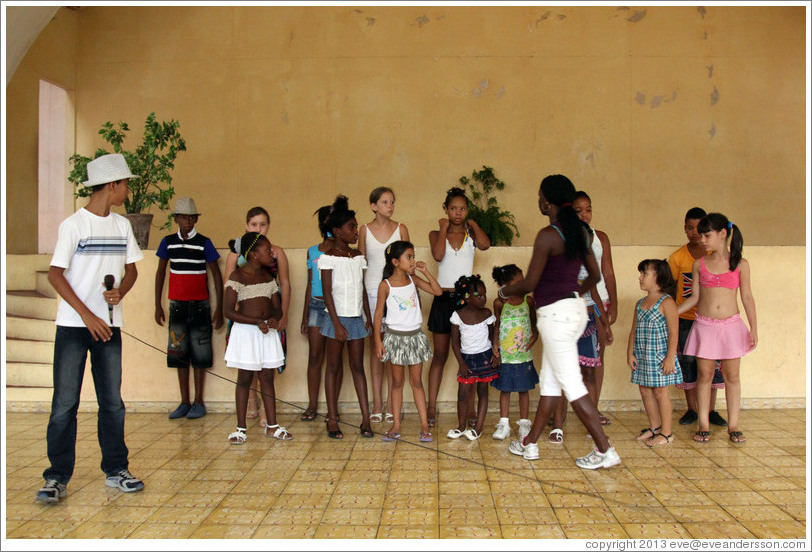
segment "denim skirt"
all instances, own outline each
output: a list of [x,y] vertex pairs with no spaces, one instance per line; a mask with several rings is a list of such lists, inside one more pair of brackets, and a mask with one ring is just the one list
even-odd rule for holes
[[[339,320],[346,330],[348,334],[348,341],[366,338],[370,332],[366,329],[364,320],[362,316],[352,317],[344,317],[338,316]],[[335,340],[335,329],[331,317],[325,313],[324,320],[320,329],[321,335]]]

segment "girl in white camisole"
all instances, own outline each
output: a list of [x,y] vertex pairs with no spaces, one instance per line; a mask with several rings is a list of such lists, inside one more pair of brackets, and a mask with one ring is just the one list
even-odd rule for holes
[[[454,301],[451,296],[456,280],[461,276],[471,276],[473,269],[474,253],[476,249],[485,250],[489,248],[491,243],[489,238],[476,222],[468,218],[468,200],[461,188],[455,187],[448,190],[443,206],[446,216],[438,220],[439,230],[430,231],[429,238],[432,256],[438,263],[438,281],[443,290],[442,295],[434,298],[428,320],[428,328],[433,334],[434,355],[429,370],[428,421],[430,427],[435,427],[437,411],[436,403],[443,376],[443,370],[450,350],[451,328],[450,317],[454,310]],[[469,395],[473,402],[473,394]]]
[[[385,250],[388,245],[399,240],[409,241],[409,235],[406,226],[390,219],[394,212],[395,198],[394,193],[389,187],[377,187],[370,194],[370,207],[375,216],[372,221],[359,228],[359,239],[358,248],[367,260],[367,269],[364,276],[364,283],[369,303],[370,312],[374,313],[376,308],[378,288],[381,282],[385,263]],[[392,380],[388,373],[388,390],[385,407],[382,393],[384,365],[375,353],[374,335],[370,335],[370,367],[373,404],[370,420],[374,423],[382,422],[386,411],[386,421],[391,422],[393,418],[390,403]]]

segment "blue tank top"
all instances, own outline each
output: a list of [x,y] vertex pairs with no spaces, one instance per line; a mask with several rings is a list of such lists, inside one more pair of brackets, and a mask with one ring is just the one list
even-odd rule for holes
[[323,295],[322,284],[319,270],[317,264],[318,259],[324,253],[318,249],[320,244],[317,244],[308,248],[307,259],[307,267],[311,274],[311,297],[322,297]]

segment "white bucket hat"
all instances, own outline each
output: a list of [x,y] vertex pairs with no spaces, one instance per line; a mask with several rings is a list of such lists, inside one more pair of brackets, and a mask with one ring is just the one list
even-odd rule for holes
[[82,183],[85,187],[92,187],[125,179],[141,178],[137,175],[132,174],[122,154],[107,154],[90,161],[87,165],[88,180]]
[[194,200],[190,197],[179,197],[176,202],[173,210],[171,215],[190,215],[195,216],[200,214],[197,210]]

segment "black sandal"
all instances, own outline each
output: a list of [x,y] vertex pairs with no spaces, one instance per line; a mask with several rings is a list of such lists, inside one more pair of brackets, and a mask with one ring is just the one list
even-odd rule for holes
[[339,422],[335,419],[326,418],[325,421],[327,434],[329,438],[336,439],[343,439],[343,433],[340,428],[336,430],[330,430],[328,425],[330,421],[334,421]]
[[300,420],[303,421],[312,421],[316,418],[318,414],[316,410],[314,410],[306,409],[302,415],[301,413]]
[[362,425],[360,428],[360,433],[362,437],[367,438],[372,438],[374,437],[374,433],[371,429],[365,428]]
[[[659,430],[662,428],[661,426],[656,428],[643,428],[635,439],[638,441],[646,441],[651,439],[658,434]],[[651,432],[651,436],[645,437],[646,432]]]
[[729,431],[729,440],[734,443],[738,444],[742,444],[746,442],[746,439],[742,432],[737,430]]
[[704,443],[709,442],[710,438],[710,432],[708,431],[700,430],[695,432],[693,439],[695,442]]

